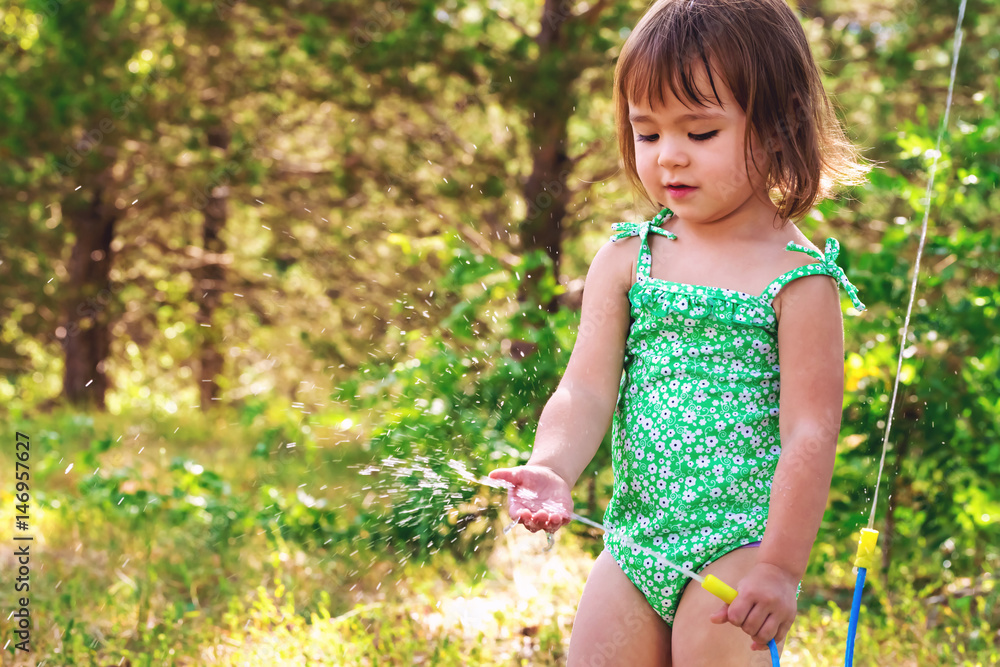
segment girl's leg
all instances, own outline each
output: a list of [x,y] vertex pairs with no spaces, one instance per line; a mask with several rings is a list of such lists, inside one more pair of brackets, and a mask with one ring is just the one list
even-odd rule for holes
[[[685,588],[675,617],[672,649],[673,663],[687,667],[767,667],[771,665],[769,651],[751,651],[752,640],[742,629],[728,623],[716,625],[708,618],[724,604],[717,598],[703,589],[697,582],[692,582]],[[724,582],[734,585],[755,565],[758,555],[758,548],[742,548],[730,552],[712,563],[699,574],[705,575],[713,574]],[[778,644],[779,652],[783,646],[783,642]]]
[[606,550],[599,555],[588,578],[573,625],[567,667],[610,667],[623,665],[629,667],[670,667],[670,629],[652,608],[643,595],[621,570],[613,558]]

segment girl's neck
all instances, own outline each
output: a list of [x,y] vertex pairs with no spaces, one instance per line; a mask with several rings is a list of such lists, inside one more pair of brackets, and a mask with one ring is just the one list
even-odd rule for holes
[[779,231],[783,225],[778,213],[778,207],[765,195],[749,198],[734,210],[719,218],[712,220],[687,221],[680,213],[673,218],[672,231],[690,240],[697,240],[715,244],[725,244],[762,241],[764,237]]

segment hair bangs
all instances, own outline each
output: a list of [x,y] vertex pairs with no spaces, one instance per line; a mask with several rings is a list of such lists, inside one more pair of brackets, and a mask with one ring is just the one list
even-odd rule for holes
[[[636,35],[631,48],[622,53],[619,63],[619,78],[615,91],[626,101],[653,107],[664,105],[671,94],[686,105],[704,107],[721,103],[710,63],[712,59],[696,21],[670,20],[682,17],[662,16],[656,25],[637,26],[637,31],[642,30],[642,34]],[[711,91],[701,90],[697,84],[699,70],[706,73]]]

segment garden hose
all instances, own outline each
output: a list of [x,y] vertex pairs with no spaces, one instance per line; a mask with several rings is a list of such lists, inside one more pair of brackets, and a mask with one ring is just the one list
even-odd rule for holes
[[857,570],[857,576],[853,599],[849,624],[845,657],[845,667],[853,667],[853,662],[855,638],[860,611],[862,594],[868,569],[874,568],[876,564],[877,545],[878,531],[866,528],[861,531],[855,562]]

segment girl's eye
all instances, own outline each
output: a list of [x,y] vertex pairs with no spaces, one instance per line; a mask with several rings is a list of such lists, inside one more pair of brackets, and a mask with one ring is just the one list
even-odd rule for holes
[[645,135],[637,134],[637,141],[642,142],[653,142],[659,137],[656,134],[652,135]]
[[718,134],[718,130],[714,130],[703,134],[688,134],[689,138],[697,142],[706,141],[712,138]]

